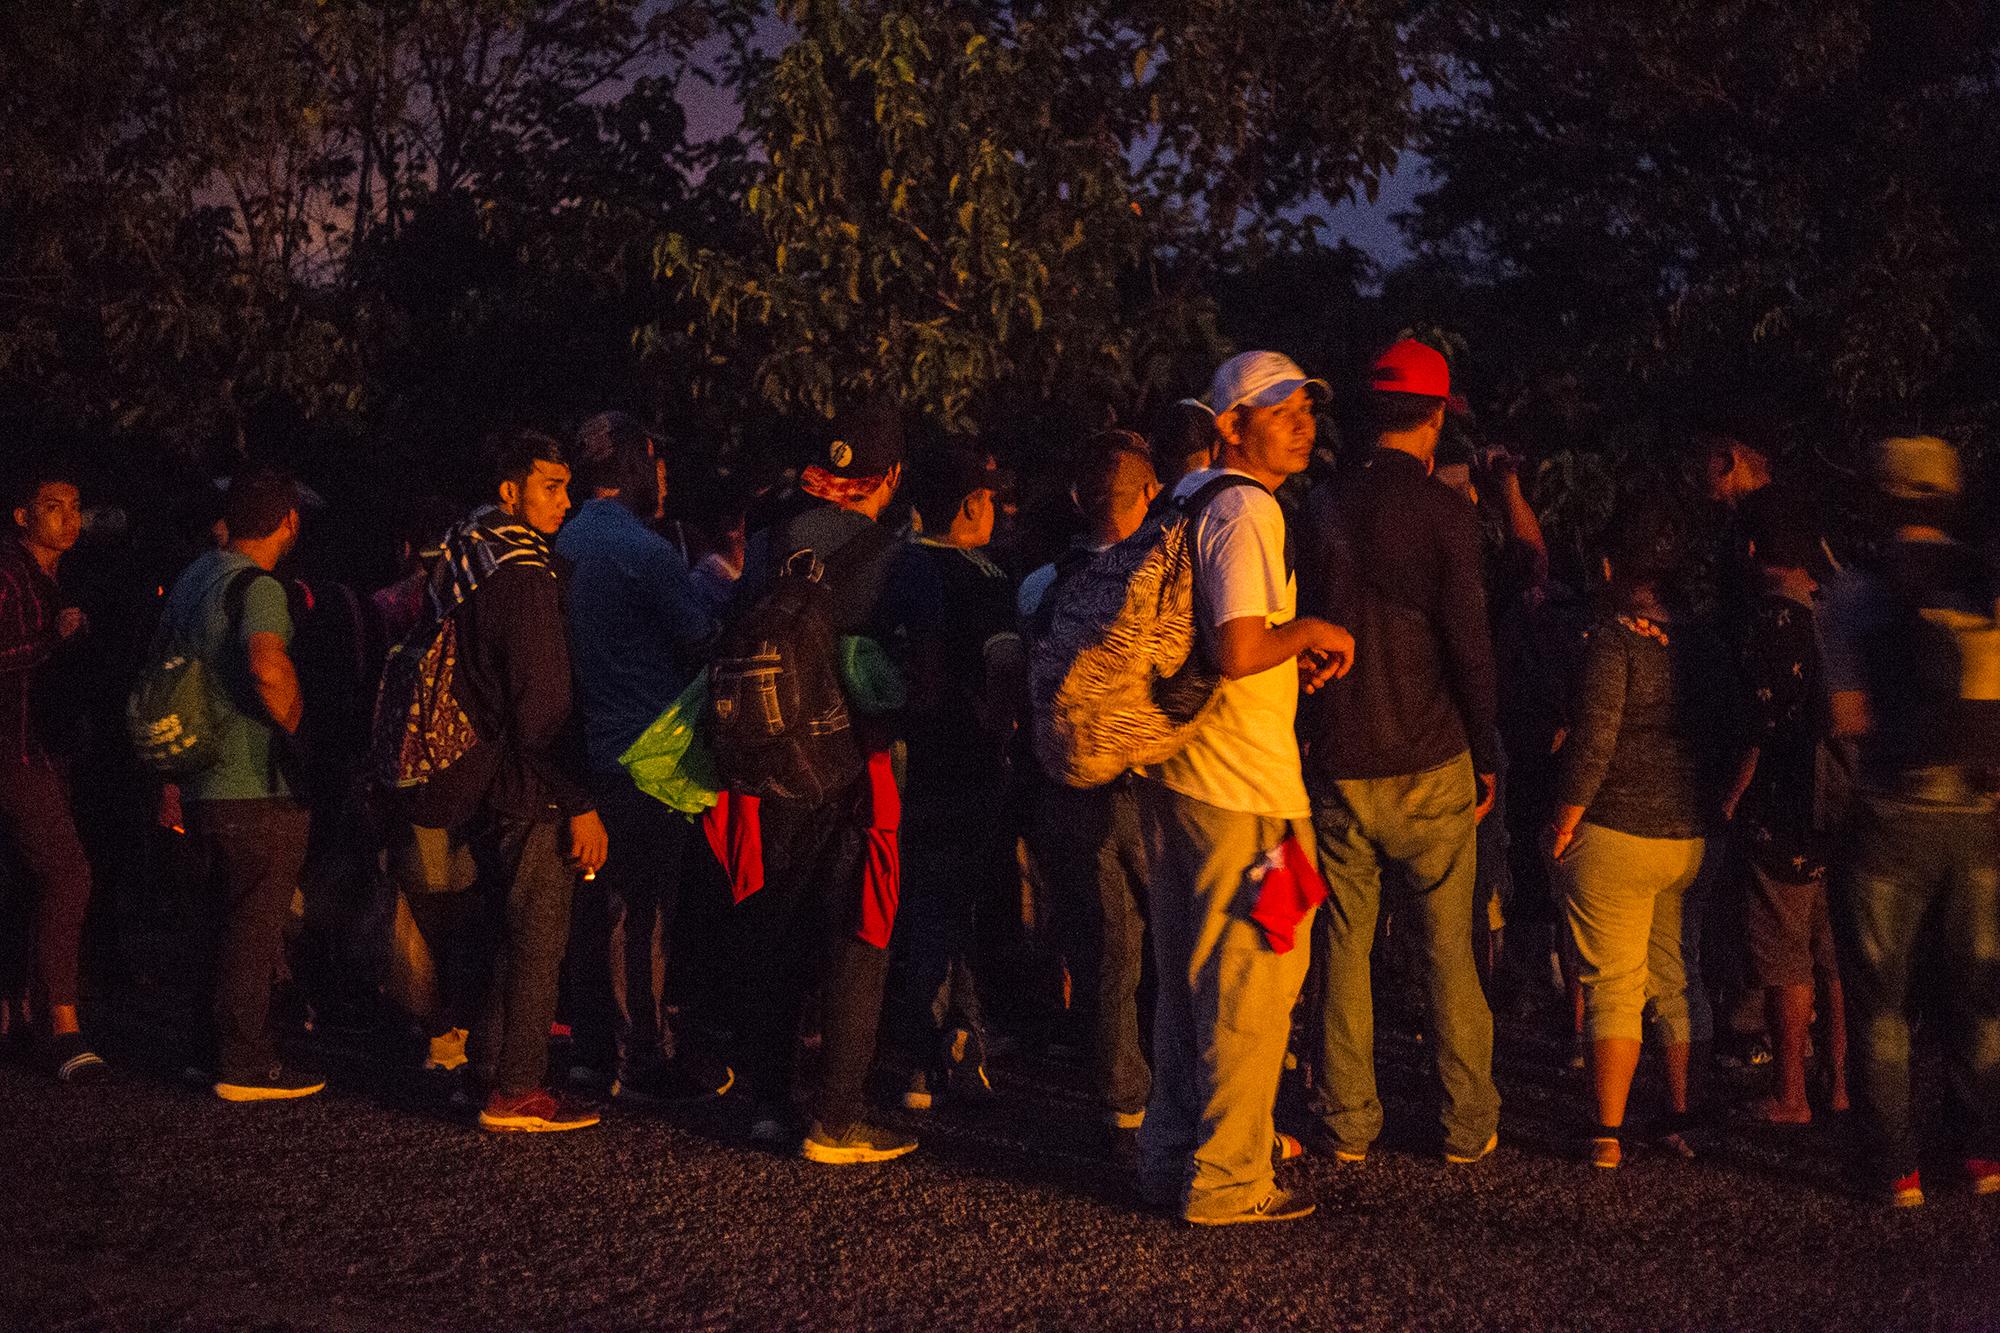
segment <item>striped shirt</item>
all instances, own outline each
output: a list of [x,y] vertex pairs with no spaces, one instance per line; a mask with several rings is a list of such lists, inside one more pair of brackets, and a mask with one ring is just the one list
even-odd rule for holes
[[0,764],[48,767],[51,761],[40,739],[40,727],[34,704],[40,669],[53,657],[60,640],[58,624],[62,603],[57,583],[42,571],[18,540],[0,541]]

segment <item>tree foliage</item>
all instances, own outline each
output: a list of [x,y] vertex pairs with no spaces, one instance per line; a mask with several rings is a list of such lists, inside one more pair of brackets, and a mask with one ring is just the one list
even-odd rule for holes
[[1040,401],[1058,393],[1132,405],[1188,344],[1216,344],[1204,284],[1234,257],[1297,246],[1317,223],[1300,212],[1313,201],[1372,191],[1409,129],[1410,91],[1395,27],[1402,6],[1383,0],[1257,0],[1106,4],[1090,0],[994,5],[963,0],[797,0],[780,8],[796,35],[774,59],[740,66],[747,131],[763,159],[736,182],[751,231],[731,250],[676,232],[657,251],[672,300],[652,330],[655,348],[683,354],[780,409],[826,413],[846,394],[884,388],[953,422],[998,397]]
[[725,0],[280,0],[248,10],[230,0],[160,6],[132,0],[53,0],[0,13],[0,326],[0,413],[80,438],[123,440],[185,457],[243,448],[261,418],[341,448],[362,436],[409,440],[420,457],[515,415],[560,415],[577,395],[627,391],[638,370],[629,342],[649,288],[652,235],[691,216],[689,184],[713,156],[689,145],[674,91],[700,41],[741,31],[751,9]]
[[1482,319],[1475,341],[1499,354],[1506,392],[1555,400],[1568,412],[1620,418],[1709,398],[1761,402],[1802,437],[1847,441],[1878,429],[1931,429],[1996,417],[1989,367],[2000,325],[2000,239],[1992,203],[2000,194],[2000,13],[1976,0],[1669,0],[1641,6],[1594,0],[1508,0],[1492,5],[1432,4],[1416,30],[1425,47],[1451,66],[1455,95],[1426,112],[1421,142],[1438,182],[1407,221],[1431,274],[1457,280],[1457,299]]

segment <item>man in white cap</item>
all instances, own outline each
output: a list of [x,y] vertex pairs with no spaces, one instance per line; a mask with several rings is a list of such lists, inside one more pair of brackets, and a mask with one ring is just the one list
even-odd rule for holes
[[[1214,1225],[1302,1218],[1315,1206],[1306,1194],[1275,1185],[1273,1108],[1293,1007],[1306,971],[1307,948],[1279,951],[1251,916],[1268,865],[1312,858],[1313,836],[1293,725],[1302,678],[1308,690],[1345,670],[1354,649],[1348,632],[1324,620],[1297,617],[1284,514],[1271,492],[1307,465],[1315,438],[1314,404],[1328,389],[1279,353],[1260,351],[1238,355],[1216,371],[1210,394],[1219,440],[1218,466],[1187,475],[1172,493],[1193,514],[1195,617],[1203,649],[1224,678],[1213,708],[1184,751],[1145,774],[1139,796],[1151,873],[1148,895],[1159,984],[1154,1025],[1154,1083],[1140,1137],[1140,1186],[1147,1199],[1175,1207],[1192,1224]],[[1310,908],[1293,937],[1309,939]]]

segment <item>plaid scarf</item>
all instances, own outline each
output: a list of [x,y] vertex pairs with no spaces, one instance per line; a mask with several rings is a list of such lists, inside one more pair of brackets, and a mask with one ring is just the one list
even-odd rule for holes
[[503,565],[522,564],[528,568],[546,569],[554,577],[553,555],[546,537],[493,504],[480,508],[452,528],[445,538],[440,558],[433,564],[426,589],[433,620],[441,621],[464,603],[482,582]]

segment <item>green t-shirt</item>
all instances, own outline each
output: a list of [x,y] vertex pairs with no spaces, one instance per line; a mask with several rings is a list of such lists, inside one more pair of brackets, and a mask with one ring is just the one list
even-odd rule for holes
[[212,670],[219,689],[214,704],[219,761],[183,784],[185,796],[198,800],[258,799],[291,794],[277,763],[279,731],[259,702],[249,668],[248,647],[252,634],[274,633],[288,648],[294,633],[284,589],[274,577],[256,576],[247,585],[233,636],[225,596],[228,583],[241,571],[258,568],[247,556],[224,550],[213,550],[196,559],[179,577],[164,607],[163,618],[181,648],[202,657]]

